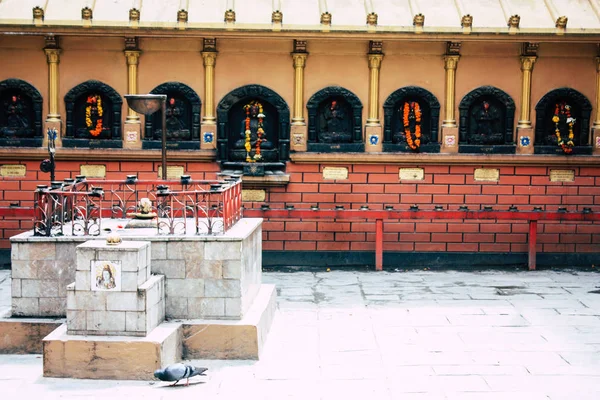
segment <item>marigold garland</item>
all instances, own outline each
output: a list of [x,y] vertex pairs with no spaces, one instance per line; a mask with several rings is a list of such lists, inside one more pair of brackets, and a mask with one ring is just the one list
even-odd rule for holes
[[[413,150],[418,150],[420,146],[421,142],[421,119],[422,115],[420,107],[418,102],[405,102],[403,109],[403,120],[404,130],[408,146]],[[416,122],[415,129],[415,140],[412,139],[412,135],[410,131],[409,118],[411,112],[413,110]]]
[[[264,134],[263,124],[263,120],[265,116],[263,113],[263,107],[261,103],[257,101],[253,101],[243,107],[246,113],[245,126],[245,148],[247,152],[246,161],[249,162],[253,162],[260,161],[262,158],[260,145],[264,141],[262,138]],[[253,106],[257,106],[259,110],[258,119],[257,138],[255,146],[255,153],[253,157],[249,156],[252,148],[251,143],[250,115],[250,111]]]
[[[570,154],[573,150],[574,144],[573,140],[574,136],[573,127],[576,120],[572,118],[571,111],[571,107],[563,101],[563,102],[555,104],[555,111],[552,120],[555,124],[555,134],[557,138],[558,144],[562,149],[565,154]],[[566,122],[568,126],[568,140],[566,141],[561,137],[561,133],[559,127],[559,123],[561,114],[566,116]]]
[[[86,126],[89,130],[90,134],[95,137],[100,135],[103,129],[102,122],[103,111],[101,97],[98,95],[93,95],[87,97],[86,118]],[[91,108],[95,103],[97,107],[98,117],[95,128],[92,129],[93,124],[91,118]]]

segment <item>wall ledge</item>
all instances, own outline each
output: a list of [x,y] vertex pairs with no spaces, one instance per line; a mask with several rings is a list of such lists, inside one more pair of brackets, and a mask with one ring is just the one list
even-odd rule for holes
[[277,175],[254,176],[242,176],[242,187],[245,189],[263,189],[267,187],[281,187],[286,186],[289,182],[290,178],[290,174],[275,174]]
[[496,154],[492,155],[482,154],[420,154],[398,153],[313,153],[303,152],[301,153],[291,153],[290,158],[293,163],[304,164],[336,163],[353,164],[383,164],[406,165],[440,164],[447,165],[507,165],[511,166],[520,165],[551,166],[600,166],[600,156],[581,156],[541,155],[508,155]]
[[[57,161],[66,160],[100,160],[104,161],[108,160],[115,161],[161,161],[161,150],[140,150],[118,149],[81,149],[57,148],[55,157]],[[199,149],[186,151],[182,150],[167,150],[167,161],[213,162],[217,159],[215,150],[201,150]],[[46,149],[38,148],[0,148],[0,160],[42,160],[48,158],[48,153]]]

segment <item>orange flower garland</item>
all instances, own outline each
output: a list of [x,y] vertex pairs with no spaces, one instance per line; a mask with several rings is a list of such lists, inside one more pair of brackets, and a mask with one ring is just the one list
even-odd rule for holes
[[[575,120],[571,114],[571,107],[563,101],[561,104],[555,104],[555,112],[552,120],[555,124],[555,134],[557,137],[558,144],[562,149],[565,154],[570,154],[573,150],[574,145],[573,138],[574,138],[573,127]],[[561,133],[559,128],[560,114],[565,115],[569,131],[568,135],[568,139],[565,144],[565,140],[561,137]]]
[[[88,96],[87,100],[86,115],[86,125],[89,130],[90,134],[95,137],[100,135],[103,129],[102,122],[103,111],[102,107],[101,98],[99,95],[94,95],[92,96]],[[98,116],[98,120],[96,121],[96,125],[94,129],[92,129],[93,124],[91,118],[91,108],[95,103],[97,107]]]
[[[421,142],[421,119],[422,115],[419,104],[416,102],[405,102],[403,110],[403,120],[404,130],[408,146],[413,150],[418,150],[420,146]],[[409,118],[411,111],[414,112],[416,122],[415,129],[415,140],[412,139],[412,135],[410,131]]]

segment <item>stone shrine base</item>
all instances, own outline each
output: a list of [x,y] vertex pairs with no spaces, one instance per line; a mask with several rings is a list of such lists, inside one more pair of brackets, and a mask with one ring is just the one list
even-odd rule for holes
[[154,370],[181,360],[180,323],[162,323],[145,337],[68,335],[66,323],[43,339],[43,376],[48,377],[73,378],[87,379],[144,380],[152,379]]
[[275,286],[262,284],[251,307],[241,320],[176,320],[162,323],[145,337],[68,335],[65,323],[43,339],[44,377],[63,377],[87,379],[144,380],[153,379],[153,371],[182,359],[258,359],[265,343],[272,323],[276,307],[276,293]]
[[[261,285],[262,219],[243,218],[223,235],[197,234],[193,232],[171,235],[158,235],[155,228],[121,229],[127,221],[115,220],[103,221],[101,236],[92,238],[75,236],[34,237],[31,231],[12,237],[11,306],[12,318],[0,323],[0,339],[7,339],[15,349],[0,347],[0,352],[44,352],[44,376],[98,379],[151,380],[155,370],[182,359],[258,359],[265,343],[275,313],[276,293],[274,285]],[[119,266],[120,277],[114,291],[99,290],[90,270],[109,262]],[[55,329],[57,321],[41,330],[38,319],[66,315],[68,320]],[[107,246],[103,238],[109,230],[120,234],[124,241],[117,246]],[[20,317],[37,317],[30,324],[14,322]]]
[[262,284],[258,293],[251,307],[241,320],[187,320],[182,323],[183,358],[188,359],[258,359],[265,343],[271,326],[276,308],[276,290],[274,285]]
[[42,354],[42,339],[66,322],[64,318],[11,318],[8,316],[4,318],[0,318],[0,354]]

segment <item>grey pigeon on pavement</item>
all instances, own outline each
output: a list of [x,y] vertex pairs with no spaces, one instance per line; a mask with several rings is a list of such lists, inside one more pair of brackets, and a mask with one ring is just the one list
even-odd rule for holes
[[195,376],[205,376],[204,372],[208,370],[208,368],[200,367],[196,367],[182,363],[175,363],[177,364],[172,364],[163,369],[156,370],[153,375],[161,381],[166,381],[170,382],[175,381],[173,386],[177,384],[181,379],[187,379],[186,386],[190,385],[189,384],[189,378]]

